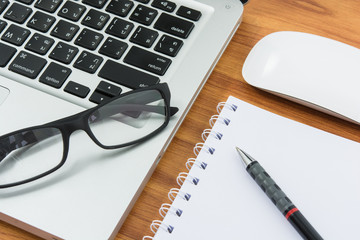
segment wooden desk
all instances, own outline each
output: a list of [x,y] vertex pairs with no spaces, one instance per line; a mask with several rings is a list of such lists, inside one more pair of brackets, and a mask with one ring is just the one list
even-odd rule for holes
[[[197,142],[201,142],[201,132],[207,127],[210,116],[214,114],[217,103],[225,100],[231,95],[278,114],[341,136],[360,142],[360,126],[352,124],[280,98],[253,88],[245,83],[241,73],[243,63],[247,55],[256,42],[266,35],[276,31],[287,30],[307,32],[334,39],[356,47],[360,49],[360,1],[356,0],[337,1],[333,0],[268,0],[264,1],[250,0],[245,7],[243,22],[234,37],[199,96],[151,178],[120,231],[115,239],[140,239],[145,235],[153,235],[149,228],[153,219],[161,219],[158,210],[162,203],[169,202],[167,195],[170,188],[177,186],[176,179],[179,172],[186,171],[185,163],[188,158],[193,156],[193,147]],[[4,223],[0,223],[0,239],[13,240],[25,239],[34,240],[38,238],[21,230]]]

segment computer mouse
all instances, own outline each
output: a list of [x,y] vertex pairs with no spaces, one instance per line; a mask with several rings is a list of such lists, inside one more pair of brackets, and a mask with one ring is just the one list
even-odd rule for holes
[[311,34],[298,32],[284,31],[270,34],[261,39],[252,49],[245,60],[242,71],[243,76],[246,82],[253,86],[302,104],[344,119],[360,124],[360,50],[352,46],[327,38]]

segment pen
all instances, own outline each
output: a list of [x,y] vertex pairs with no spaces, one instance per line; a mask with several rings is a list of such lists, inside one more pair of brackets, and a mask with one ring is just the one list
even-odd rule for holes
[[319,234],[296,207],[280,188],[263,168],[258,162],[246,153],[237,147],[236,149],[241,157],[246,167],[247,171],[250,175],[257,183],[285,217],[302,237],[304,239],[314,240],[318,240],[323,239]]

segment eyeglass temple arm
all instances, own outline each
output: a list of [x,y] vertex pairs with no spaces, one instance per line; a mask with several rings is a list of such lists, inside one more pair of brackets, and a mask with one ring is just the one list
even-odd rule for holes
[[[117,105],[105,105],[104,108],[107,111],[102,111],[102,117],[110,117],[120,113],[124,113],[125,114],[131,112],[139,112],[137,113],[145,112],[149,112],[156,113],[164,115],[164,107],[162,106],[145,105],[141,104],[121,104],[121,106]],[[172,116],[177,113],[178,109],[177,107],[170,107],[170,111],[169,115]],[[90,117],[90,121],[94,122],[98,119],[95,113]]]
[[179,109],[176,107],[170,107],[170,116],[171,116],[175,115],[178,111]]
[[[152,92],[148,92],[148,94],[143,94],[141,98],[136,99],[132,99],[129,101],[133,101],[132,104],[140,104],[145,105],[149,103],[154,102],[161,99],[162,98],[158,95],[154,95]],[[170,105],[170,116],[171,116],[175,115],[178,111],[179,109],[176,107],[171,107]]]
[[10,137],[4,139],[0,139],[0,162],[13,151],[32,144],[38,142],[39,142],[51,136],[44,134],[34,134],[33,131],[24,131],[24,132],[13,135]]

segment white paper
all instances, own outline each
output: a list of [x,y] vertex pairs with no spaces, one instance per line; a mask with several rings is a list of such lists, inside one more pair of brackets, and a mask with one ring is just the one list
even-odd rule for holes
[[[360,214],[360,144],[291,120],[284,118],[241,101],[233,97],[229,97],[227,104],[234,104],[238,106],[236,113],[225,107],[219,116],[231,119],[230,125],[226,126],[218,120],[212,130],[223,134],[221,141],[210,136],[204,144],[216,148],[214,155],[202,150],[196,160],[207,162],[207,168],[203,170],[196,166],[192,168],[189,174],[200,179],[197,186],[186,180],[180,190],[191,194],[190,200],[186,201],[178,196],[172,206],[183,210],[181,217],[168,213],[164,219],[162,227],[157,231],[155,239],[289,239],[301,239],[300,236],[255,182],[248,174],[235,148],[236,145],[257,160],[277,183],[324,239],[360,239],[359,223],[358,218]],[[169,224],[175,228],[171,234],[162,228]]]

